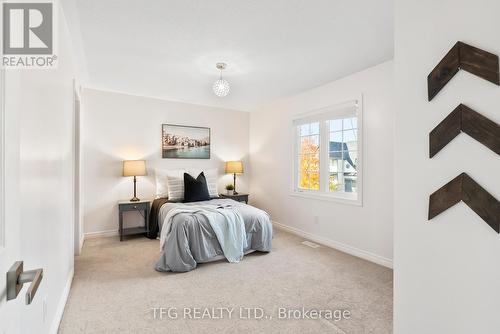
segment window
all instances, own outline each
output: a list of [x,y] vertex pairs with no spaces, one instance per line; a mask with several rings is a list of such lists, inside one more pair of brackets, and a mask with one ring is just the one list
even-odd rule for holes
[[309,123],[299,126],[299,143],[300,147],[299,154],[299,182],[298,187],[302,189],[307,189],[320,190],[320,150],[319,152],[320,145],[319,122],[315,122],[313,123]]
[[357,169],[357,142],[358,138],[357,117],[351,117],[347,118],[329,120],[329,192],[352,192],[356,193]]
[[361,204],[361,142],[362,126],[361,99],[344,104],[330,107],[304,115],[293,122],[295,147],[294,152],[294,181],[293,194],[301,196],[314,197],[344,201],[356,204]]

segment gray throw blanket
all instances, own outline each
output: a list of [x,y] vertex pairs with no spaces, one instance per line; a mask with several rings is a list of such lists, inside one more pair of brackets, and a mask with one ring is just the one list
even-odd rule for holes
[[246,241],[246,233],[243,219],[237,211],[233,210],[231,206],[207,205],[180,205],[170,210],[164,220],[160,238],[160,249],[164,248],[166,239],[171,232],[172,222],[176,215],[181,214],[198,214],[203,216],[210,224],[214,232],[226,258],[230,262],[239,262],[243,257],[244,250],[247,246]]
[[[272,226],[269,215],[265,212],[254,207],[228,199],[216,199],[208,201],[189,203],[166,203],[160,208],[159,221],[160,234],[162,234],[162,229],[165,228],[165,237],[161,251],[160,257],[155,266],[156,270],[161,271],[185,272],[196,268],[198,263],[209,262],[215,259],[224,258],[224,252],[210,221],[210,216],[197,208],[209,205],[217,209],[232,210],[243,218],[246,241],[245,253],[253,250],[265,252],[271,251],[272,245]],[[190,206],[191,210],[173,212],[172,219],[167,219],[169,212],[174,209],[180,207],[185,208]]]

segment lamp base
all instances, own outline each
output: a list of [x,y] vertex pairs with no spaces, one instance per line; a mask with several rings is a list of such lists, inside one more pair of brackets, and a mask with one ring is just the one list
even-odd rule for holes
[[129,201],[133,202],[137,202],[141,200],[135,195],[137,194],[136,187],[137,179],[136,181],[136,177],[135,175],[133,180],[134,186],[134,194],[133,192],[134,197]]
[[238,192],[236,190],[236,173],[233,173],[233,195],[238,195]]

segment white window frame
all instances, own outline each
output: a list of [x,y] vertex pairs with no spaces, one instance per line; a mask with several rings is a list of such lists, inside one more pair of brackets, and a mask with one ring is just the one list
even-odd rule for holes
[[[292,160],[291,190],[290,195],[304,198],[324,200],[359,206],[362,206],[363,192],[363,153],[364,149],[363,140],[363,106],[362,95],[361,94],[343,102],[319,109],[296,115],[292,118],[292,141],[293,145]],[[357,118],[358,137],[357,144],[357,163],[356,167],[357,175],[356,193],[336,192],[329,192],[329,172],[325,173],[325,171],[329,171],[329,128],[326,120],[353,117],[353,107],[355,110],[355,115]],[[320,190],[314,190],[302,189],[298,187],[299,177],[298,154],[299,156],[300,139],[297,122],[315,122],[320,121]]]

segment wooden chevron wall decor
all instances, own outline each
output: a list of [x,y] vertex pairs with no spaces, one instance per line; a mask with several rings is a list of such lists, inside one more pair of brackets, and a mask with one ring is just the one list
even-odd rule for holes
[[466,204],[477,214],[494,230],[500,234],[500,202],[490,194],[469,176],[464,172],[451,181],[430,195],[429,202],[429,212],[428,219],[430,220],[449,208],[462,201]]
[[462,69],[480,77],[497,85],[500,85],[499,62],[498,56],[475,47],[469,45],[459,41],[453,47],[430,73],[427,78],[428,84],[428,99],[430,102],[461,68]]
[[483,116],[467,106],[461,104],[430,132],[429,137],[429,153],[431,158],[436,154],[458,135],[463,132],[467,134],[489,148],[500,156],[500,125]]

